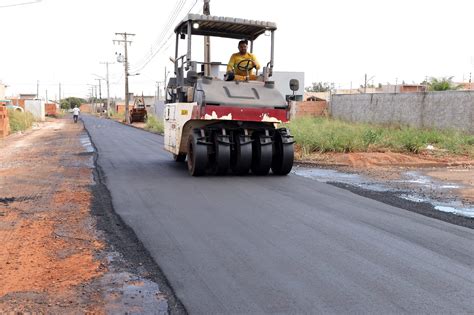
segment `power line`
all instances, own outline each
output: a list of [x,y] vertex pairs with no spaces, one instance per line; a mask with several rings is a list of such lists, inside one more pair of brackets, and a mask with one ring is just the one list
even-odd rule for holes
[[0,8],[12,7],[19,6],[27,5],[32,4],[38,3],[42,1],[43,0],[36,0],[34,1],[26,2],[13,4],[5,5],[0,5]]
[[154,58],[162,49],[168,42],[172,37],[173,34],[170,34],[167,40],[155,51],[143,65],[139,68],[134,71],[140,71],[146,67]]
[[121,73],[120,77],[115,82],[115,80],[110,84],[115,85],[119,84],[124,76],[124,73]]
[[180,0],[175,8],[173,13],[171,14],[160,35],[161,36],[157,38],[153,44],[154,45],[159,45],[165,36],[169,29],[170,28],[177,17],[181,12],[187,0]]
[[178,2],[174,10],[170,16],[167,22],[164,26],[160,34],[156,40],[155,40],[150,49],[150,52],[148,56],[145,55],[140,61],[137,68],[140,68],[136,71],[139,71],[145,67],[154,57],[156,54],[156,49],[161,50],[163,41],[168,41],[170,38],[166,39],[166,36],[173,24],[179,14],[180,14],[183,7],[187,0],[182,0]]
[[183,5],[186,0],[180,0],[176,5],[168,19],[168,20],[164,25],[159,35],[150,46],[150,52],[143,55],[143,57],[135,64],[140,65],[146,62],[150,55],[152,55],[154,50],[155,50],[157,45],[158,47],[165,35],[168,30],[171,20],[178,11],[177,10]]
[[[160,45],[174,20],[176,19],[176,17],[181,11],[184,5],[187,0],[180,0],[176,5],[162,29],[162,30],[160,34],[151,45],[150,54],[152,54],[155,47]],[[137,64],[140,64],[148,58],[146,55],[140,60],[141,61]]]
[[[173,33],[171,32],[165,40],[166,34],[170,31],[170,26],[174,24],[175,21],[182,9],[186,0],[180,7],[179,11],[175,10],[176,13],[171,16],[166,26],[161,33],[159,37],[155,42],[158,45],[153,45],[158,48],[154,51],[152,46],[150,54],[147,59],[141,58],[145,60],[142,65],[136,68],[134,72],[140,71],[146,67],[154,58],[166,45],[172,37]],[[195,0],[194,4],[191,7],[186,14],[189,14],[196,4],[197,4],[198,0]]]

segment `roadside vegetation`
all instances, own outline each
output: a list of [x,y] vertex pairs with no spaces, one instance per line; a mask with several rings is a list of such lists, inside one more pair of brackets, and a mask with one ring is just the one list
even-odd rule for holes
[[111,111],[110,114],[110,118],[114,120],[123,121],[125,121],[125,112],[118,113],[114,111]]
[[68,110],[73,108],[76,106],[79,108],[81,104],[86,103],[86,100],[81,98],[73,97],[67,97],[69,98],[62,99],[61,102],[60,107],[65,110]]
[[28,112],[23,112],[16,110],[9,109],[8,111],[9,123],[11,132],[13,133],[26,130],[32,127],[34,120],[34,118],[32,114]]
[[443,77],[439,78],[431,77],[428,82],[425,81],[421,84],[426,84],[427,82],[429,92],[430,91],[443,91],[454,90],[458,90],[462,88],[462,85],[453,83],[453,76],[450,77]]
[[148,114],[145,127],[146,130],[156,133],[163,133],[164,131],[164,126],[163,121],[155,116]]
[[429,151],[439,153],[447,153],[459,155],[468,155],[474,157],[474,136],[460,132],[449,130],[445,131],[429,129],[420,129],[403,126],[386,126],[357,123],[350,123],[328,118],[299,118],[289,122],[289,127],[304,155],[315,152],[321,153],[330,152],[381,152],[386,151],[420,153],[424,151]]

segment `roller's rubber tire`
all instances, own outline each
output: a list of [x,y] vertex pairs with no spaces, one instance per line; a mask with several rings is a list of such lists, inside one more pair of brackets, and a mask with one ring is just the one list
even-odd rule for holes
[[187,164],[190,175],[195,176],[200,176],[205,175],[208,160],[207,151],[206,145],[198,144],[198,136],[194,134],[191,134],[188,139],[188,155]]
[[272,163],[272,144],[270,143],[261,144],[263,140],[262,140],[265,136],[260,133],[254,133],[253,137],[252,150],[252,162],[251,169],[253,174],[258,175],[267,175],[271,167]]
[[235,151],[231,158],[231,169],[233,174],[240,175],[244,175],[248,174],[252,164],[252,143],[245,143],[245,137],[237,133],[234,138],[235,147]]
[[218,140],[218,136],[216,135],[213,140],[214,140],[215,157],[213,161],[212,170],[214,175],[226,175],[230,167],[230,145],[228,144],[220,143]]
[[294,159],[294,143],[284,143],[282,136],[286,135],[284,131],[283,135],[276,131],[274,138],[274,153],[272,161],[272,166],[271,166],[273,174],[278,175],[287,175],[291,170],[293,165]]

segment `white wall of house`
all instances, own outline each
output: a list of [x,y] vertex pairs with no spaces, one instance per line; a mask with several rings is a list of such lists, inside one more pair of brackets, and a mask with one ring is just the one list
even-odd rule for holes
[[35,118],[36,119],[40,121],[45,121],[45,102],[41,100],[25,100],[25,111],[32,113]]

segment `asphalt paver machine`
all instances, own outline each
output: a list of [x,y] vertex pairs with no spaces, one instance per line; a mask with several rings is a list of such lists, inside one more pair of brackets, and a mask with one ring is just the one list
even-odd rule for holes
[[[274,34],[277,24],[269,22],[194,14],[189,14],[175,29],[176,38],[175,55],[173,59],[175,76],[167,82],[167,97],[164,112],[164,145],[166,150],[172,153],[176,161],[187,162],[189,173],[194,176],[209,174],[230,174],[244,175],[250,172],[256,175],[267,175],[271,170],[274,175],[286,175],[292,170],[294,156],[294,139],[287,128],[279,128],[280,124],[289,121],[290,104],[275,87],[275,82],[271,80],[274,61]],[[256,39],[264,33],[271,36],[270,59],[261,73],[256,75],[256,80],[250,80],[249,74],[253,63],[243,59],[237,66],[239,70],[246,71],[247,76],[240,80],[226,81],[220,69],[225,69],[226,64],[219,62],[199,61],[193,60],[191,46],[193,37],[198,36],[221,37],[250,41],[250,53]],[[184,40],[188,46],[185,54],[179,55],[179,43]],[[298,89],[299,81],[290,79],[290,88],[294,91]]]

